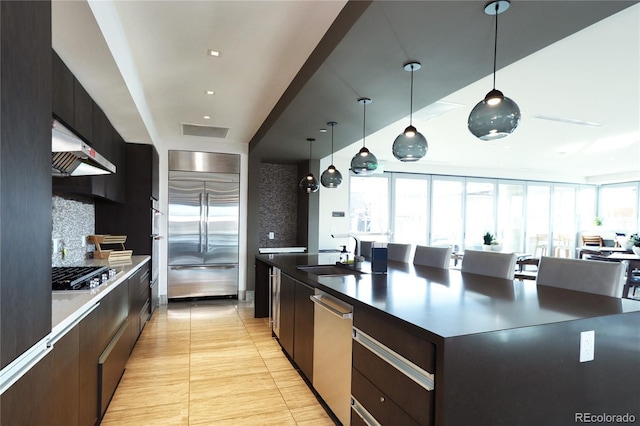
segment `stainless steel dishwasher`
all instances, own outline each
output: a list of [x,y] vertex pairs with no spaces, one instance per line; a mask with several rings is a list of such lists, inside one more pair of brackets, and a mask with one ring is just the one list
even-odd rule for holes
[[343,425],[350,425],[351,362],[352,356],[352,327],[353,307],[317,289],[311,299],[314,303],[314,341],[313,364],[313,386]]

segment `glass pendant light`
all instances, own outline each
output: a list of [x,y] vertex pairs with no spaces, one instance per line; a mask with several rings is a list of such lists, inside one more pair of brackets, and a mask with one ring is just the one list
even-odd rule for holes
[[331,165],[322,173],[321,178],[321,182],[324,187],[329,188],[337,188],[342,182],[342,177],[341,173],[337,170],[333,164],[333,137],[334,135],[333,128],[339,123],[335,122],[329,122],[326,124],[332,127],[331,136]]
[[377,159],[374,154],[367,149],[365,145],[365,139],[366,133],[365,129],[366,121],[366,105],[373,101],[369,98],[363,98],[358,99],[358,103],[362,104],[364,109],[363,128],[363,146],[358,153],[355,154],[351,161],[351,166],[350,170],[354,173],[360,175],[369,175],[375,172],[378,166]]
[[422,67],[420,63],[414,61],[404,64],[403,70],[411,72],[411,89],[410,112],[410,124],[403,133],[398,136],[393,143],[392,150],[394,156],[401,161],[406,162],[411,162],[419,160],[426,155],[428,148],[428,144],[426,139],[412,124],[413,94],[413,72],[418,70]]
[[[309,172],[299,183],[299,187],[301,191],[308,194],[317,192],[319,188],[319,185],[317,180],[314,176],[310,170]],[[316,140],[313,138],[309,138],[305,139],[309,142],[309,165],[311,168],[312,148],[312,143]]]
[[474,107],[469,116],[468,121],[468,128],[472,134],[482,140],[493,140],[502,138],[507,136],[515,130],[519,124],[521,116],[520,110],[518,106],[514,101],[507,97],[500,91],[495,88],[496,72],[497,41],[498,23],[498,16],[509,8],[510,2],[506,0],[500,0],[489,3],[485,8],[486,15],[495,15],[494,59],[493,66],[493,89]]

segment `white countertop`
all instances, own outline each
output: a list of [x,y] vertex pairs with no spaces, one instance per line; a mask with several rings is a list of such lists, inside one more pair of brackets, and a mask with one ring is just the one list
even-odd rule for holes
[[116,276],[92,290],[78,290],[74,291],[70,290],[52,292],[52,325],[51,336],[55,338],[65,333],[67,328],[74,325],[75,322],[85,314],[112,290],[138,270],[143,265],[150,260],[150,256],[132,256],[131,262],[111,262],[101,259],[93,259],[85,261],[84,265],[89,266],[108,266],[115,269],[117,273]]

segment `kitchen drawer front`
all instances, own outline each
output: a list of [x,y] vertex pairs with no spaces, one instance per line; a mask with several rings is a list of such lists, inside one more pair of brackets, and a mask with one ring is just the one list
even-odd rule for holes
[[[398,370],[393,366],[359,343],[354,340],[353,345],[353,368],[366,377],[370,383],[386,395],[420,424],[430,424],[433,418],[434,392],[427,390]],[[352,394],[354,385],[352,383]]]
[[[388,395],[380,390],[358,371],[354,368],[352,371],[352,395],[359,404],[366,409],[371,416],[380,424],[385,426],[392,425],[398,425],[407,426],[420,424],[399,407]],[[352,425],[354,418],[361,417],[352,409]]]
[[354,326],[412,362],[423,369],[430,373],[435,373],[435,345],[391,324],[381,316],[375,315],[366,310],[354,308]]

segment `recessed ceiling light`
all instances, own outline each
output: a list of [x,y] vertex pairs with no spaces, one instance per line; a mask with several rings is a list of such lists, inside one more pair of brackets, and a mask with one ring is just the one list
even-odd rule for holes
[[205,90],[205,94],[209,95],[213,95],[216,93],[212,90]]
[[323,128],[319,129],[319,132],[324,133],[328,132],[327,131],[327,129],[326,128]]
[[207,115],[205,115],[202,117],[206,120],[209,120],[211,117]]
[[210,56],[212,56],[216,57],[220,56],[220,53],[221,52],[209,49],[208,48],[207,54]]

